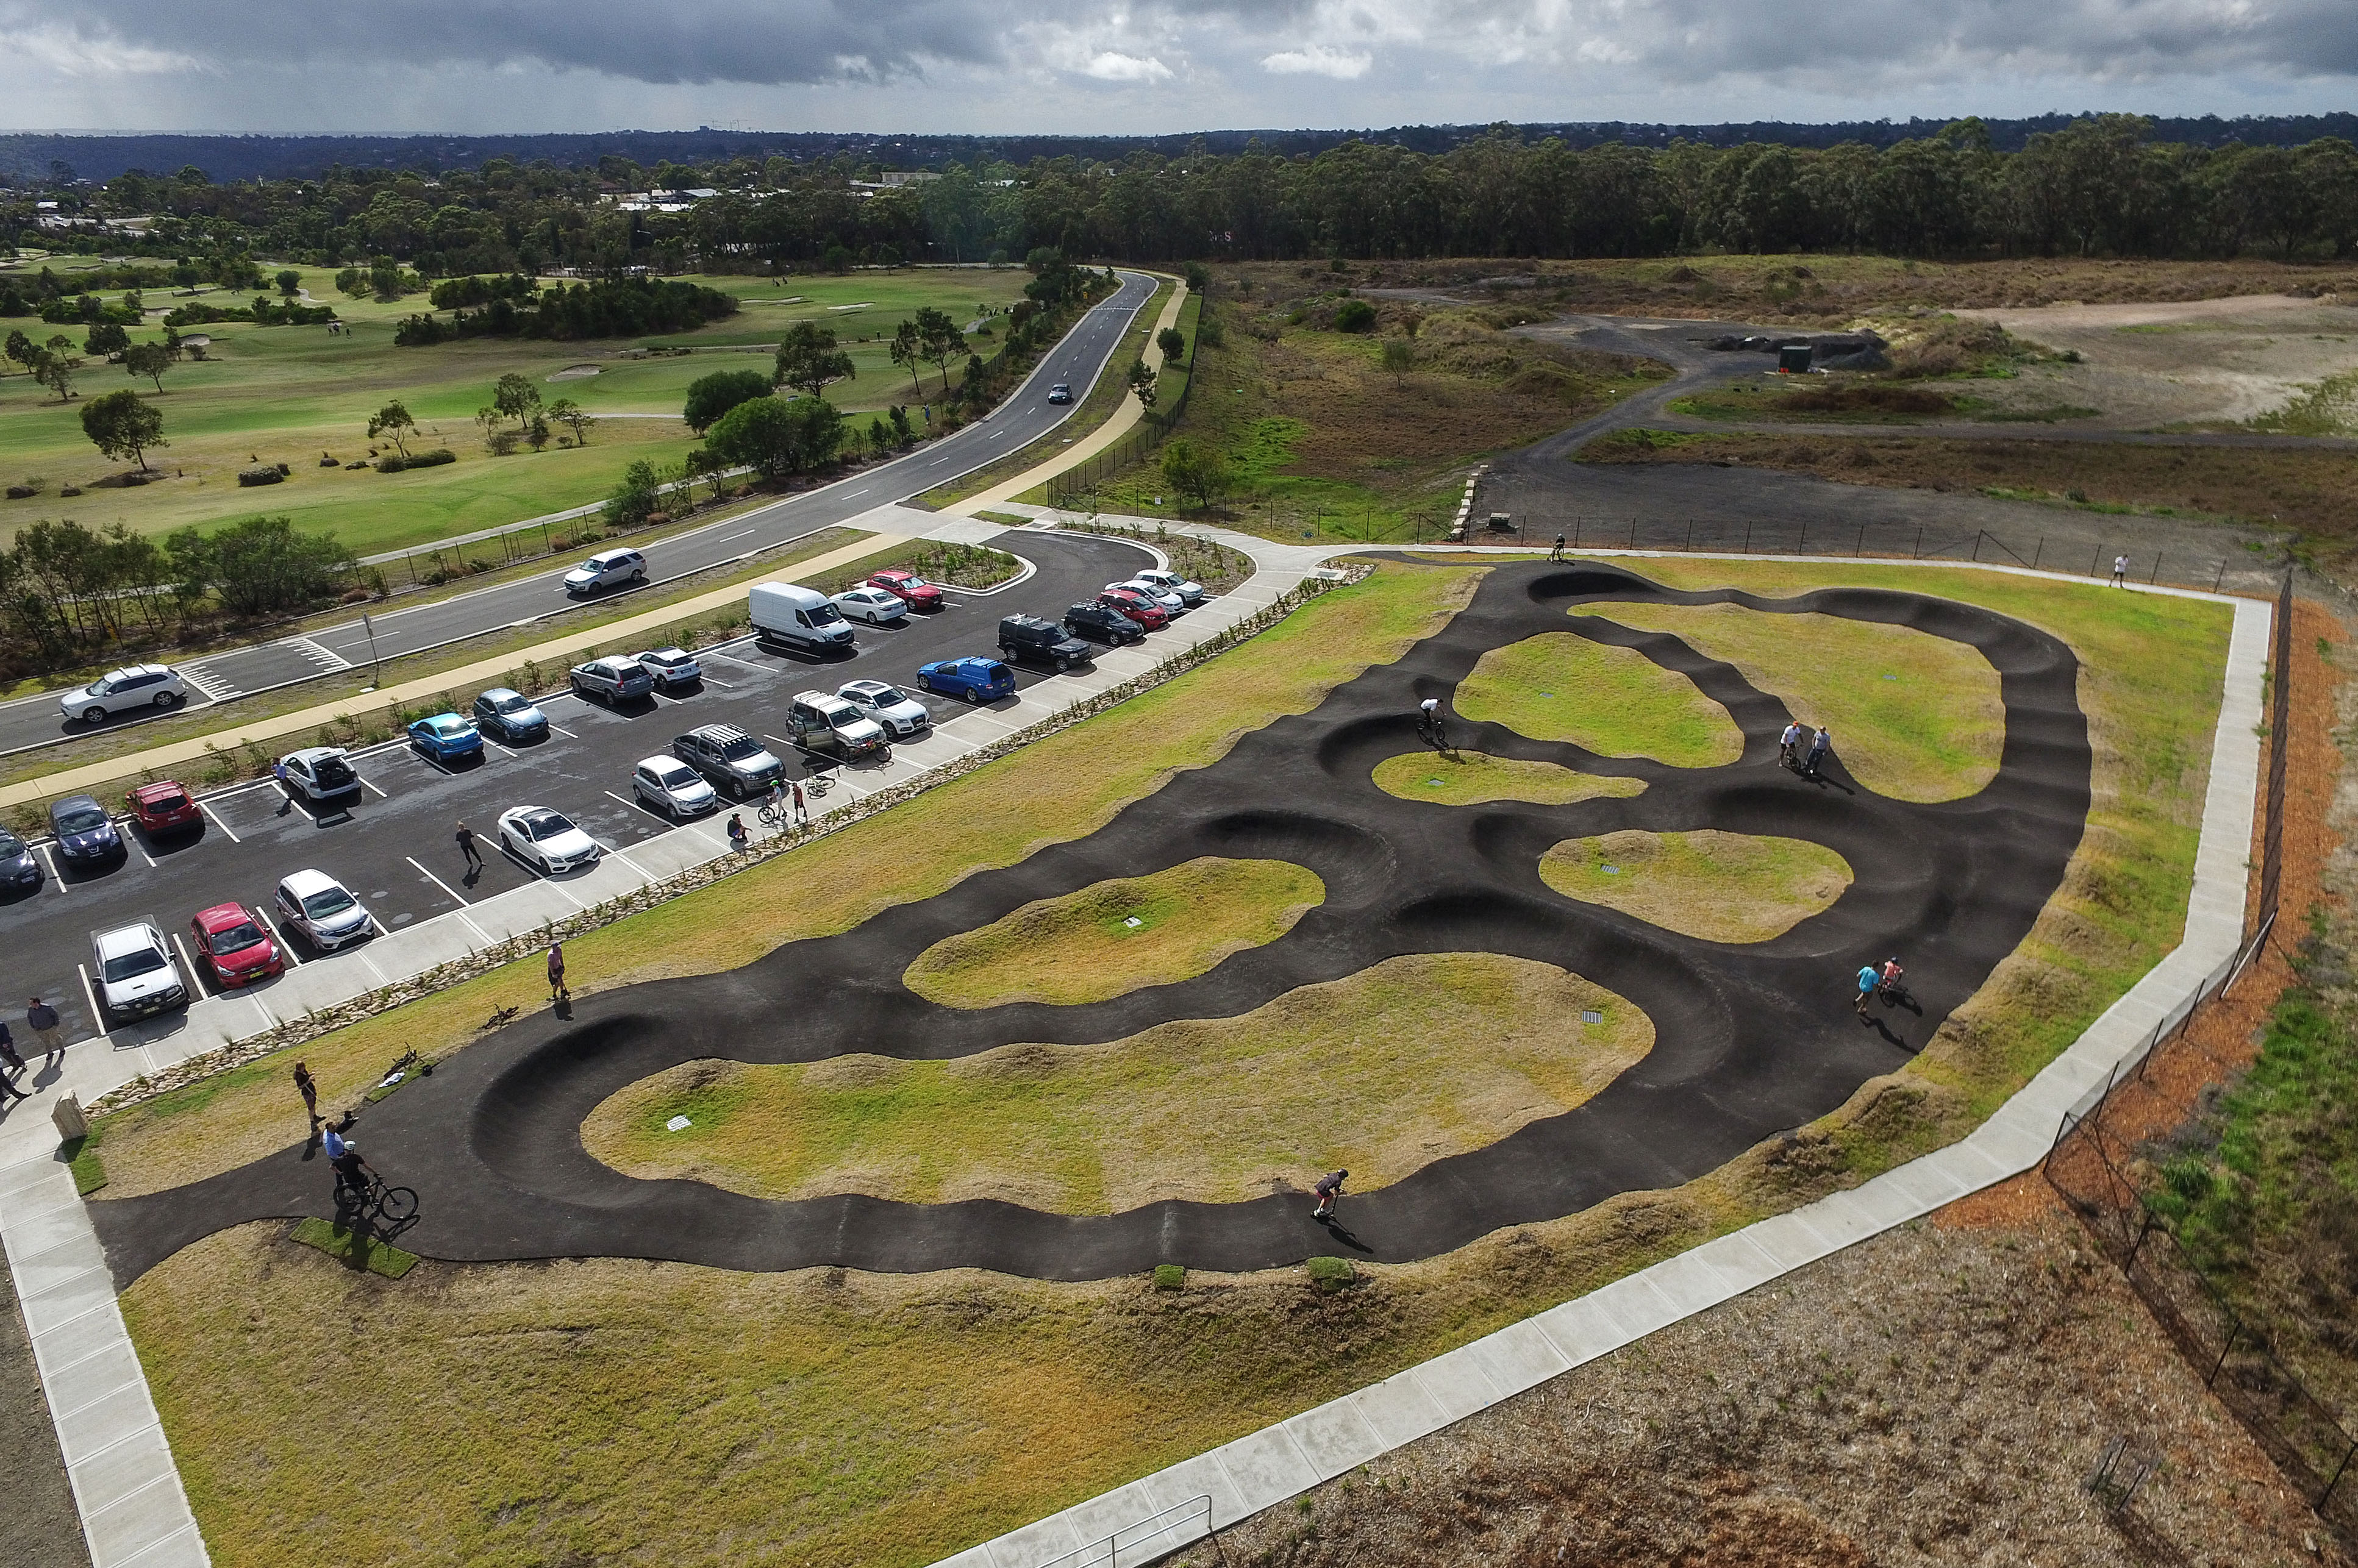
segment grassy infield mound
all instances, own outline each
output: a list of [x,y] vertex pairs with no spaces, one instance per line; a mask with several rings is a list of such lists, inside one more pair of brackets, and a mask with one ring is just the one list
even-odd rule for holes
[[[200,1519],[221,1563],[283,1562],[318,1528],[374,1563],[708,1556],[716,1544],[820,1563],[920,1563],[1347,1390],[1722,1231],[1829,1190],[1960,1134],[2052,1056],[2176,940],[2191,871],[2229,617],[2215,606],[1964,572],[1661,561],[1653,573],[1680,588],[1739,584],[1770,595],[1835,581],[1938,590],[2042,624],[2075,647],[2096,749],[2096,806],[2064,886],[2030,937],[1918,1059],[1800,1136],[1669,1193],[1635,1194],[1316,1296],[1297,1274],[1055,1285],[964,1272],[902,1279],[820,1270],[767,1277],[616,1260],[464,1268],[426,1260],[397,1283],[351,1271],[261,1225],[208,1238],[147,1275],[123,1301]],[[1589,992],[1546,967],[1471,956],[1400,960],[1217,1024],[1180,1021],[1099,1046],[1012,1048],[959,1064],[835,1063],[788,1076],[726,1066],[633,1087],[584,1130],[617,1163],[646,1159],[654,1113],[693,1104],[715,1127],[698,1173],[752,1191],[835,1190],[860,1179],[947,1194],[1011,1172],[1055,1207],[1126,1206],[1181,1183],[1211,1194],[1303,1178],[1301,1125],[1340,1130],[1355,1171],[1399,1172],[1583,1095],[1648,1047],[1644,1020],[1605,997],[1608,1043],[1518,1036],[1479,1054],[1491,999],[1515,994],[1568,1010]],[[834,929],[1097,825],[1174,769],[1214,759],[1236,733],[1293,710],[1438,623],[1476,574],[1460,566],[1386,569],[1177,683],[867,824],[573,946],[583,987],[734,966],[778,943]],[[110,1194],[149,1190],[233,1165],[299,1135],[281,1062],[264,1063],[109,1119]],[[1808,625],[1780,618],[1758,677],[1798,709],[1821,702],[1855,771],[1883,744],[1887,780],[1951,798],[1996,742],[1952,733],[1931,664],[1902,657],[1924,731],[1876,724],[1881,679],[1809,687],[1811,670],[1848,669]],[[493,1007],[538,1002],[539,979],[521,965],[305,1047],[332,1101],[405,1044],[457,1049]],[[374,1451],[409,1484],[359,1517],[336,1508],[341,1454]],[[776,1161],[730,1163],[730,1119],[792,1131]],[[1242,929],[1265,929],[1302,891],[1273,876],[1238,903]],[[1690,842],[1662,849],[1660,870],[1742,870],[1732,856]],[[1653,746],[1633,707],[1572,717]],[[1297,1055],[1341,1052],[1350,1073],[1287,1075]],[[822,898],[765,899],[781,878]],[[1076,748],[1117,768],[1072,767]]]

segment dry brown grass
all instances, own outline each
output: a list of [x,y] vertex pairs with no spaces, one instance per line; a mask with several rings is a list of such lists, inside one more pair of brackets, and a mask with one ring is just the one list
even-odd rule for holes
[[1628,830],[1558,843],[1543,855],[1539,871],[1548,885],[1567,897],[1606,906],[1685,935],[1714,942],[1751,943],[1769,940],[1833,904],[1853,881],[1849,865],[1832,850],[1809,841],[1704,829],[1682,834]]
[[1598,797],[1628,798],[1641,794],[1647,786],[1643,781],[1582,773],[1555,764],[1461,751],[1448,753],[1412,752],[1386,759],[1371,772],[1377,786],[1401,798],[1457,806],[1508,800],[1546,805],[1564,805]]
[[[1061,1213],[1116,1213],[1168,1198],[1227,1203],[1301,1188],[1315,1171],[1347,1166],[1360,1191],[1386,1185],[1436,1160],[1472,1150],[1584,1102],[1652,1048],[1653,1028],[1641,1011],[1603,989],[1552,967],[1491,954],[1397,957],[1347,979],[1291,991],[1237,1019],[1174,1022],[1101,1045],[1009,1045],[955,1061],[903,1061],[863,1055],[813,1065],[687,1064],[611,1097],[584,1125],[583,1142],[598,1157],[636,1176],[688,1177],[765,1197],[809,1197],[847,1191],[921,1203],[989,1196]],[[676,1133],[665,1124],[681,1114],[694,1125]]]

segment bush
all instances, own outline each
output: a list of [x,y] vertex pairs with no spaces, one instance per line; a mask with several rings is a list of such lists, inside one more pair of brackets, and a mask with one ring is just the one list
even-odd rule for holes
[[1373,330],[1377,323],[1376,310],[1367,301],[1356,298],[1344,301],[1336,310],[1333,319],[1334,329],[1339,332],[1362,333]]
[[1357,1281],[1356,1269],[1350,1260],[1335,1257],[1312,1257],[1306,1260],[1306,1269],[1311,1281],[1320,1292],[1329,1293],[1341,1290]]
[[1176,1291],[1184,1288],[1185,1280],[1185,1271],[1183,1266],[1172,1263],[1164,1263],[1155,1267],[1151,1276],[1155,1288],[1167,1291]]
[[373,466],[380,473],[392,473],[412,469],[438,466],[457,461],[455,452],[449,449],[437,449],[412,454],[406,458],[395,454],[388,454],[378,459]]
[[237,482],[242,488],[279,483],[287,477],[275,464],[240,470],[237,475]]

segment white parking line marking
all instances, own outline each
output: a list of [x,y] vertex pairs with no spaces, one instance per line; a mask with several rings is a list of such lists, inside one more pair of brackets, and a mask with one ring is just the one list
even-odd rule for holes
[[126,820],[122,826],[120,837],[138,852],[151,869],[155,869],[157,863],[147,852],[138,834]]
[[498,743],[486,740],[484,743],[512,760],[517,757],[518,753]]
[[405,857],[419,872],[454,900],[462,907],[468,906],[470,902],[412,857]]
[[211,998],[214,993],[205,986],[199,968],[176,931],[169,939],[189,974],[191,982],[196,988],[200,998]]
[[59,871],[49,846],[45,843],[39,847],[39,851],[49,869],[51,886],[56,892],[63,893],[68,890]]
[[389,937],[392,934],[383,922],[371,912],[370,916],[370,924],[380,936]]
[[77,962],[77,969],[97,1034],[105,1034],[105,1018],[100,1008],[86,966]]
[[579,738],[577,733],[555,725],[552,720],[549,727],[552,730],[558,734],[573,739]]
[[199,799],[200,807],[210,820],[230,838],[233,845],[242,842],[239,837],[231,829],[223,819],[200,799]]
[[617,847],[599,841],[601,850],[624,863],[643,878],[650,881],[656,880],[644,869]]
[[362,785],[366,788],[375,793],[381,799],[389,797],[385,792],[364,776],[356,775]]
[[260,914],[259,907],[255,906],[254,912],[263,925],[272,932],[285,962],[291,967],[301,967],[302,962],[293,949],[293,946],[283,926]]
[[724,689],[735,690],[735,683],[723,682],[713,676],[707,675],[699,678],[703,684],[719,687]]
[[699,658],[715,658],[723,660],[757,674],[766,673],[763,666],[727,654],[707,650]]
[[610,791],[604,791],[608,798],[644,813],[669,827],[676,826],[671,819],[645,806],[643,802],[623,797]]

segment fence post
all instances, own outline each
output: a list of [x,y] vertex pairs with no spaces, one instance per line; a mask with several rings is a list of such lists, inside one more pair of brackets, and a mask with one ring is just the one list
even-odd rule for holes
[[2218,591],[2223,580],[2223,574],[2224,567],[2227,563],[2226,558],[2221,557],[2217,572],[2214,576],[2214,593]]
[[2149,586],[2158,582],[2159,567],[2163,557],[2162,552],[2158,552],[2153,568],[2149,578]]
[[1805,515],[1801,522],[1799,539],[1795,553],[1797,557],[1806,553],[1807,525],[1807,520]]
[[1921,546],[1924,530],[1924,526],[1920,522],[1918,536],[1911,553],[1911,558],[1917,558],[1920,559]]
[[2031,569],[2036,570],[2043,555],[2044,537],[2041,535],[2035,549]]
[[2143,1210],[2141,1206],[2141,1225],[2136,1238],[2132,1244],[2122,1266],[2125,1274],[2132,1271],[2139,1251],[2154,1223],[2150,1211]]
[[1979,557],[1979,553],[1985,532],[1985,530],[1977,529],[1972,559],[1977,563]]
[[2316,1511],[2322,1512],[2326,1504],[2349,1465],[2353,1455],[2358,1455],[2358,1441],[2353,1441],[2336,1470],[2312,1506]]
[[1857,538],[1855,544],[1854,557],[1863,557],[1863,547],[1865,529],[1866,525],[1863,523],[1860,526]]
[[2211,1373],[2206,1379],[2205,1385],[2207,1390],[2212,1388],[2235,1341],[2241,1332],[2240,1319],[2230,1315],[2230,1331]]
[[1749,545],[1752,530],[1752,523],[1747,520],[1743,548],[1743,554],[1749,555]]
[[1693,546],[1693,524],[1692,516],[1687,526],[1685,548],[1688,552],[1692,552]]

